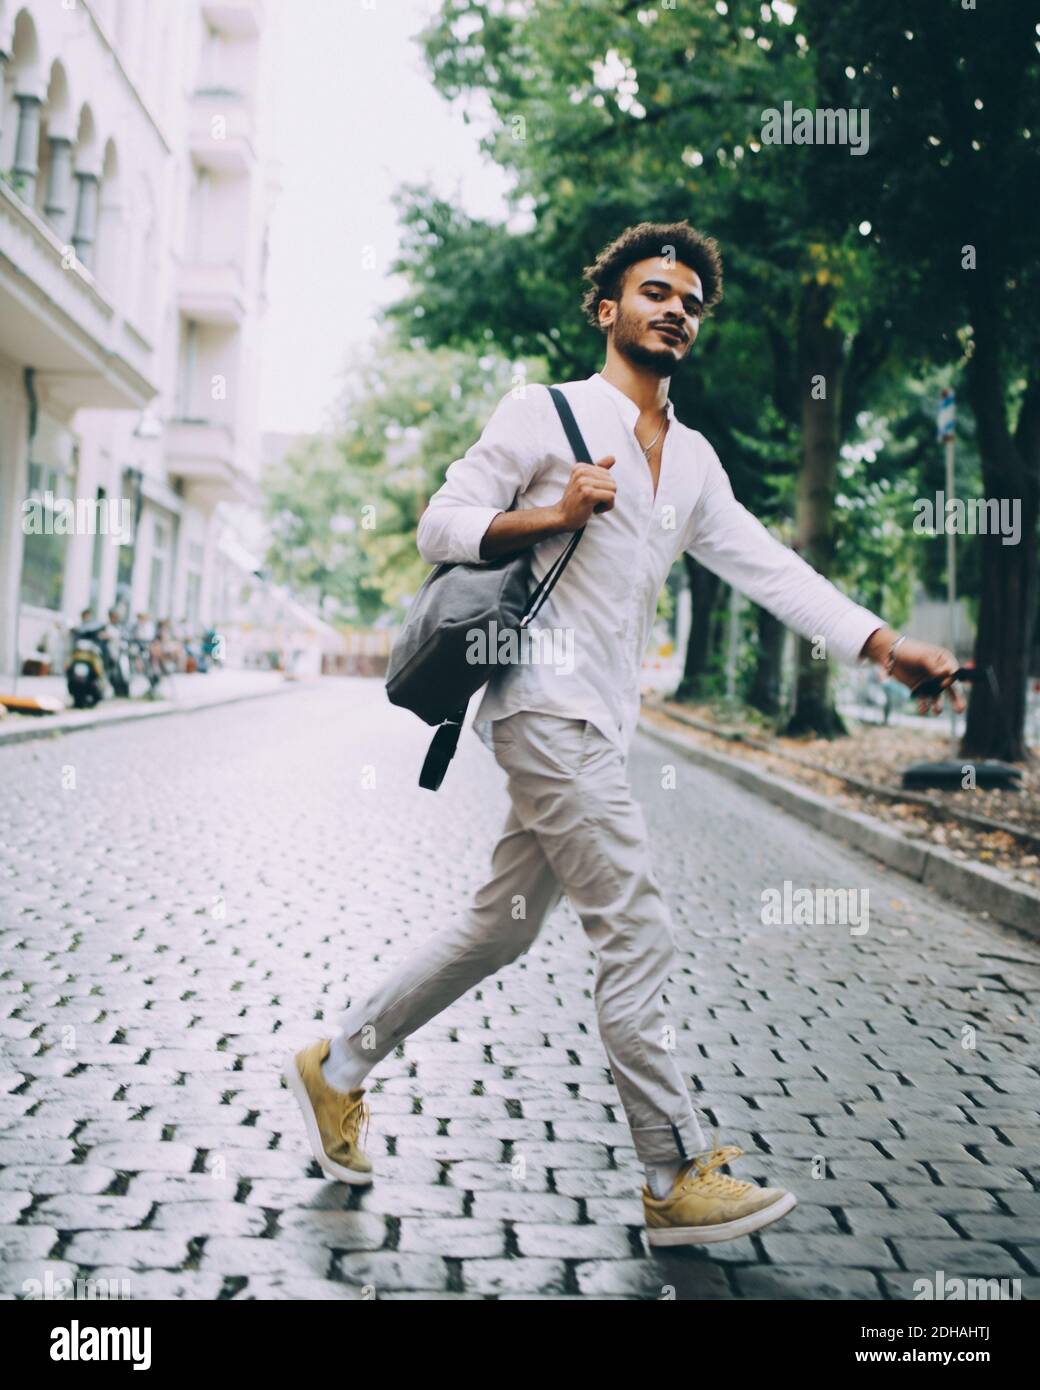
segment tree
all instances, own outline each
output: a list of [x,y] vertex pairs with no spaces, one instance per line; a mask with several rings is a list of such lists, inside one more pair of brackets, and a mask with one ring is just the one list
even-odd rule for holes
[[[476,359],[472,353],[399,346],[388,337],[351,363],[338,409],[339,426],[290,457],[264,482],[273,535],[268,561],[275,578],[320,601],[334,597],[342,617],[367,623],[396,610],[420,587],[428,568],[414,545],[419,516],[453,460],[462,456],[480,434],[495,405],[528,368],[522,362],[517,372],[498,356]],[[543,365],[531,363],[532,382]]]
[[683,674],[676,692],[677,700],[696,700],[715,694],[716,680],[720,657],[721,624],[717,621],[719,597],[726,589],[719,577],[699,564],[691,556],[685,556],[685,562],[691,597],[692,621],[685,657]]
[[1029,758],[1024,736],[1030,639],[1036,619],[1038,501],[1040,494],[1040,274],[1033,213],[1024,202],[1036,190],[1040,131],[1040,78],[1034,8],[1018,0],[995,6],[958,0],[905,0],[896,13],[871,6],[836,6],[825,0],[811,0],[803,7],[814,41],[826,44],[835,68],[847,73],[846,100],[872,112],[871,156],[858,162],[884,272],[901,290],[895,330],[910,353],[963,367],[966,398],[974,415],[985,497],[1021,503],[1021,544],[1006,546],[998,533],[980,536],[981,584],[975,656],[977,666],[995,668],[999,695],[984,681],[972,686],[962,757]]

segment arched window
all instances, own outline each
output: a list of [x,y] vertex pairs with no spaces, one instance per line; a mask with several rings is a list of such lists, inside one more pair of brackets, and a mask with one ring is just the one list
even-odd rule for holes
[[73,161],[75,188],[75,208],[71,241],[79,260],[88,268],[94,270],[100,184],[102,168],[99,140],[93,113],[89,104],[84,104],[80,110]]
[[130,265],[127,280],[128,290],[125,308],[130,319],[146,338],[154,342],[157,328],[155,320],[157,299],[158,261],[158,234],[156,197],[150,180],[143,172],[135,182],[133,202],[130,214],[132,223]]
[[73,176],[73,157],[76,129],[66,71],[60,60],[56,60],[51,67],[43,113],[40,148],[40,175],[37,188],[37,210],[64,244],[71,240],[77,192]]
[[10,59],[7,65],[12,99],[3,113],[3,159],[0,163],[5,180],[30,207],[35,205],[39,163],[40,118],[46,86],[41,68],[39,45],[35,25],[28,10],[20,10],[15,19]]
[[97,240],[95,251],[95,273],[100,284],[111,297],[122,297],[125,293],[125,283],[121,279],[125,272],[126,222],[127,218],[118,155],[114,141],[109,139],[105,146],[99,197]]

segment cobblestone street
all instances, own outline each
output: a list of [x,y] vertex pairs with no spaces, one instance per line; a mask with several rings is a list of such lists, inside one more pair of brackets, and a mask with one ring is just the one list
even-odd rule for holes
[[[327,1182],[311,1159],[297,1105],[279,1078],[285,1053],[308,1042],[415,943],[443,925],[482,881],[508,805],[504,775],[468,728],[440,792],[415,785],[430,731],[388,703],[379,681],[327,680],[287,695],[0,749],[0,917],[3,1058],[0,1103],[0,1293],[23,1297],[26,1279],[127,1277],[134,1299],[497,1297],[912,1299],[917,1279],[1020,1279],[1023,1298],[1040,1296],[1039,950],[1007,930],[964,912],[639,735],[632,753],[632,783],[648,814],[657,872],[673,910],[678,956],[667,997],[677,1053],[707,1135],[746,1149],[731,1173],[795,1190],[799,1206],[763,1234],[698,1250],[651,1255],[643,1234],[640,1169],[595,1026],[592,955],[576,915],[562,903],[530,950],[405,1041],[369,1077],[371,1189]],[[763,890],[785,885],[869,891],[869,930],[835,923],[762,925]]]

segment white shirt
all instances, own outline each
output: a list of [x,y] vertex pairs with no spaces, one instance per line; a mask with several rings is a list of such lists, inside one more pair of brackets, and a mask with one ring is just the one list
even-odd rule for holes
[[[640,407],[597,372],[587,379],[561,383],[594,462],[614,454],[615,504],[610,511],[592,516],[564,572],[531,625],[542,633],[526,649],[499,648],[501,663],[486,687],[472,725],[480,740],[490,747],[490,723],[524,709],[587,719],[626,753],[638,723],[641,661],[654,624],[658,595],[674,562],[684,551],[806,638],[824,638],[824,653],[852,665],[883,619],[849,599],[791,549],[783,545],[736,499],[719,457],[704,436],[677,420],[670,400],[656,497],[648,464],[635,435]],[[447,469],[445,480],[418,521],[417,544],[424,561],[482,563],[480,543],[494,516],[516,504],[518,509],[555,505],[565,489],[576,461],[546,385],[529,384],[501,399],[478,441]],[[541,579],[571,539],[565,532],[532,546],[532,579]]]

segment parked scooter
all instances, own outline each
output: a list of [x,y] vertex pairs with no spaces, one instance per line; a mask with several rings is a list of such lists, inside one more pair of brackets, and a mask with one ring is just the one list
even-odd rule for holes
[[107,625],[103,622],[92,622],[72,630],[72,653],[66,669],[67,687],[75,708],[92,708],[109,693],[108,654],[106,639]]
[[200,664],[199,670],[208,670],[210,665],[223,668],[225,660],[224,638],[212,627],[205,630],[202,638],[201,649],[202,658],[205,662],[205,666]]
[[130,682],[132,671],[130,648],[126,633],[121,626],[117,626],[110,622],[106,634],[106,668],[115,696],[125,698],[130,695]]
[[129,672],[143,675],[147,682],[147,698],[155,700],[162,679],[166,672],[156,653],[154,639],[147,639],[135,635],[128,637],[125,644],[128,655]]

